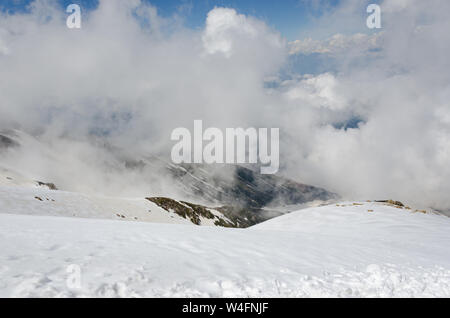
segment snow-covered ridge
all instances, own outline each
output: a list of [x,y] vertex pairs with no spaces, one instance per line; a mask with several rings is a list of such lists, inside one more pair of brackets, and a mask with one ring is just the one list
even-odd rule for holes
[[[61,191],[50,190],[45,186],[39,186],[30,182],[28,187],[20,186],[0,185],[0,213],[41,216],[75,217],[82,218],[109,219],[125,221],[134,221],[158,223],[179,224],[186,224],[193,225],[192,221],[188,218],[184,217],[172,210],[167,210],[144,198],[118,198]],[[218,211],[214,211],[215,215],[215,220],[209,219],[200,215],[198,218],[198,225],[207,226],[215,226],[214,221],[220,220],[229,220]]]
[[203,226],[216,226],[245,228],[264,221],[283,212],[228,206],[206,206],[167,197],[154,197],[128,198],[105,196],[94,193],[89,194],[57,190],[57,186],[52,183],[32,179],[8,167],[0,166],[0,213],[72,217],[108,219],[118,219],[124,221],[138,221],[158,223],[181,224],[187,224]]
[[[450,240],[450,219],[444,216],[419,213],[372,202],[349,203],[306,209],[286,215],[248,229],[231,229],[109,220],[46,217],[0,214],[0,296],[26,297],[35,296],[81,297],[85,296],[106,297],[280,297],[450,297],[450,253],[448,247]],[[81,288],[70,288],[67,284],[68,275],[67,270],[70,265],[80,266],[81,274]]]
[[247,227],[263,221],[269,218],[256,213],[251,210],[242,210],[227,206],[217,207],[209,207],[175,199],[163,197],[131,198],[114,197],[63,191],[58,190],[54,184],[30,179],[13,170],[0,166],[0,213],[30,215],[72,217],[107,219],[113,219],[125,221],[137,221],[157,223],[180,224],[186,224],[202,226]]

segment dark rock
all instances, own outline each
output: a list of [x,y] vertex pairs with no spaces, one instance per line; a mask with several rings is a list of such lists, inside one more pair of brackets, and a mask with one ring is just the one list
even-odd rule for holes
[[43,186],[47,187],[51,190],[57,190],[59,189],[55,186],[56,185],[52,183],[48,183],[37,181],[35,182],[39,185],[37,186]]
[[[168,212],[173,212],[197,225],[201,225],[201,217],[212,220],[216,226],[236,228],[246,228],[265,221],[271,217],[266,216],[260,209],[243,208],[228,206],[224,206],[216,208],[207,207],[202,205],[195,204],[184,201],[177,201],[173,199],[162,197],[150,197],[146,199],[156,204]],[[224,218],[214,215],[210,210],[216,210],[223,214]]]
[[11,138],[4,135],[0,135],[0,149],[5,148],[3,149],[19,147],[20,145],[18,142],[12,139]]

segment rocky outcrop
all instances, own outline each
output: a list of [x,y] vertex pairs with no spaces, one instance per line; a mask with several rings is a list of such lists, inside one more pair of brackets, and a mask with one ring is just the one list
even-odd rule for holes
[[20,145],[18,142],[9,137],[5,135],[1,135],[0,133],[0,150],[3,149],[5,149],[19,147]]
[[210,220],[217,226],[239,228],[245,228],[266,221],[269,217],[264,217],[263,214],[251,209],[239,208],[228,206],[224,206],[216,208],[207,207],[202,205],[190,203],[185,201],[178,201],[170,198],[162,197],[150,197],[146,199],[154,203],[168,212],[175,213],[197,225],[202,225],[202,219]]

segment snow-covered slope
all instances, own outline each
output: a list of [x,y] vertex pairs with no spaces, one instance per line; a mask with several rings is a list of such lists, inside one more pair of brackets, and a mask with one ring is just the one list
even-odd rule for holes
[[[181,224],[194,225],[189,217],[183,217],[178,213],[171,209],[164,209],[145,198],[118,198],[61,191],[50,190],[44,186],[38,186],[29,182],[29,186],[10,186],[0,185],[0,213],[41,216],[50,216],[73,217],[104,219],[112,219],[126,221],[137,221],[157,223]],[[214,209],[209,210],[213,214],[213,218],[208,218],[198,214],[198,225],[207,226],[214,226],[216,221],[231,222],[228,218],[218,211]]]
[[172,203],[182,207],[184,214],[175,209],[156,204],[151,198],[126,198],[105,196],[93,194],[87,194],[57,190],[54,184],[33,180],[14,170],[0,165],[0,213],[42,216],[54,216],[111,219],[126,221],[139,221],[156,223],[183,224],[207,226],[214,226],[219,224],[223,226],[234,226],[235,223],[221,212],[213,208],[203,209],[196,211],[185,203],[170,199]]
[[[439,215],[418,213],[378,203],[348,203],[343,206],[329,206],[307,209],[277,218],[249,229],[231,229],[164,224],[54,217],[43,217],[0,214],[0,296],[64,296],[136,297],[147,296],[230,297],[234,296],[267,297],[292,297],[333,296],[343,297],[450,296],[450,219]],[[81,288],[70,288],[66,281],[71,279],[71,265],[79,266],[81,273]]]

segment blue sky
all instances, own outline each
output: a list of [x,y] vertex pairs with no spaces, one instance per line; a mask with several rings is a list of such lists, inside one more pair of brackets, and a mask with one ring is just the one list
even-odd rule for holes
[[[170,16],[175,13],[180,13],[185,17],[187,26],[193,28],[202,27],[204,23],[207,12],[217,6],[230,7],[237,9],[240,13],[248,14],[259,18],[282,33],[287,39],[294,39],[301,28],[308,24],[310,17],[320,15],[322,9],[318,9],[311,5],[311,1],[305,0],[283,0],[281,1],[269,0],[166,0],[147,0],[157,7],[159,12],[163,16]],[[23,11],[32,0],[2,0],[0,6],[3,11],[7,10],[11,12],[19,11]],[[99,0],[58,0],[62,7],[66,6],[71,3],[76,3],[80,5],[85,9],[93,9],[97,4]],[[338,5],[341,0],[322,0],[329,8]]]

